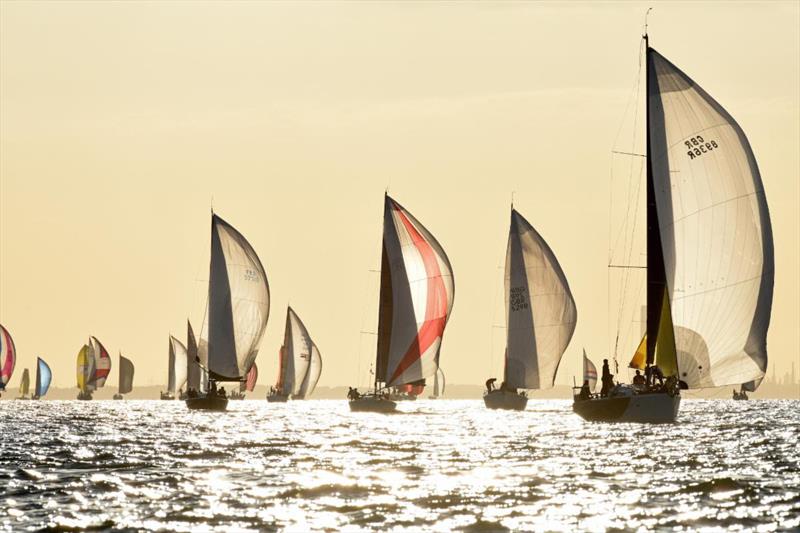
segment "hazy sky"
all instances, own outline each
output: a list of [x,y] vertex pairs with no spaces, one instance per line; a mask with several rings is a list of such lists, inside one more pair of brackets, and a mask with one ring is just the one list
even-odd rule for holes
[[[135,361],[138,385],[165,383],[168,333],[184,338],[187,316],[200,328],[207,284],[211,206],[252,242],[268,272],[272,295],[271,316],[258,360],[262,383],[274,382],[287,302],[291,302],[319,346],[325,363],[320,385],[364,383],[375,348],[376,321],[383,195],[386,188],[439,239],[455,268],[456,300],[444,341],[441,362],[450,383],[479,383],[500,372],[503,334],[502,281],[510,199],[552,246],[569,280],[578,308],[578,324],[557,379],[568,383],[577,372],[582,346],[598,361],[613,348],[618,304],[609,304],[608,248],[625,195],[611,183],[627,183],[629,166],[611,158],[611,150],[634,150],[631,94],[636,84],[643,16],[648,4],[631,2],[602,4],[154,2],[62,2],[0,3],[0,321],[14,336],[20,359],[12,385],[39,354],[52,365],[55,386],[75,386],[75,354],[92,333],[115,355],[109,385],[116,385],[118,349]],[[748,136],[760,166],[773,223],[776,260],[775,296],[768,342],[770,362],[781,375],[798,359],[800,308],[800,8],[798,2],[708,3],[657,3],[650,17],[651,44],[693,78],[734,116]],[[619,349],[623,360],[636,348],[634,339]]]

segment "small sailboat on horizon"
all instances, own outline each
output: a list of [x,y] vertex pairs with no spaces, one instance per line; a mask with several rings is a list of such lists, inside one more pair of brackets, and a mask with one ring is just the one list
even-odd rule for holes
[[123,400],[124,396],[122,395],[132,392],[133,385],[134,371],[135,371],[133,362],[119,353],[119,373],[118,392],[113,397],[114,400]]
[[436,374],[443,334],[452,309],[454,297],[454,280],[452,267],[442,247],[429,231],[401,205],[386,194],[384,200],[383,231],[377,343],[373,391],[361,395],[354,387],[348,392],[349,406],[352,411],[393,412],[397,404],[389,398],[389,388],[413,383],[424,384],[425,379]]
[[533,227],[512,205],[505,268],[506,344],[503,383],[498,389],[494,387],[494,379],[487,380],[484,401],[487,408],[494,409],[524,410],[528,400],[527,395],[517,389],[533,390],[552,388],[561,359],[573,335],[577,319],[577,310],[566,278],[556,257],[546,242]]
[[177,339],[170,334],[168,344],[168,380],[166,392],[162,391],[160,394],[160,400],[174,400],[180,397],[183,393],[183,388],[187,381],[188,368],[187,357],[187,348]]
[[37,356],[37,368],[35,384],[35,390],[32,399],[39,400],[45,396],[49,388],[52,378],[52,372],[48,364],[41,358]]
[[5,391],[7,385],[10,380],[14,370],[16,361],[16,352],[14,343],[12,338],[8,331],[0,324],[0,394]]
[[30,392],[30,376],[29,369],[25,368],[21,377],[17,400],[29,400],[32,398],[29,396]]
[[256,358],[261,340],[267,324],[270,300],[269,289],[266,273],[256,252],[242,234],[216,214],[212,214],[211,229],[211,257],[207,308],[195,362],[208,373],[207,390],[189,395],[185,402],[189,409],[224,411],[227,407],[228,399],[217,387],[217,383],[226,382],[240,383],[246,379],[246,375]]
[[289,399],[305,399],[312,393],[320,377],[322,368],[322,362],[319,350],[313,341],[305,325],[293,309],[289,306],[287,311],[284,342],[279,351],[279,365],[278,382],[272,387],[267,396],[268,402],[285,402]]
[[741,127],[706,91],[651,46],[645,27],[646,125],[647,142],[646,155],[647,233],[646,332],[629,366],[646,372],[645,384],[616,384],[604,394],[586,399],[575,396],[573,411],[590,421],[673,422],[678,416],[681,396],[680,390],[740,384],[763,378],[767,363],[766,339],[773,296],[774,256],[771,226],[763,185],[752,149]]
[[241,382],[238,391],[232,391],[228,397],[232,400],[244,400],[246,392],[253,392],[257,382],[258,376],[258,368],[256,362],[253,363],[246,376],[245,381]]
[[77,358],[77,384],[79,391],[77,400],[91,400],[94,391],[104,386],[111,369],[111,360],[107,351],[96,337],[91,336],[88,343],[83,346],[79,352]]

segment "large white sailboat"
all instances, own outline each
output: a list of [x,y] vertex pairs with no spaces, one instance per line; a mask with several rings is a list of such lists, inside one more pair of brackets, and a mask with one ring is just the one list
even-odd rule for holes
[[527,404],[527,395],[518,389],[533,390],[551,388],[561,359],[573,335],[577,318],[576,306],[566,278],[555,255],[545,241],[522,215],[512,207],[505,267],[506,346],[503,382],[499,388],[494,387],[494,380],[487,380],[487,390],[483,397],[486,407],[492,409],[524,410]]
[[[244,380],[255,359],[268,319],[270,298],[267,277],[262,264],[255,251],[243,235],[217,215],[213,214],[211,228],[211,252],[209,286],[207,310],[195,360],[208,371],[208,384],[206,392],[187,397],[186,404],[189,409],[226,410],[228,400],[215,386],[221,382],[240,382]],[[206,356],[207,364],[202,361]]]
[[444,331],[453,306],[454,282],[452,267],[442,247],[427,229],[394,199],[386,195],[384,205],[382,254],[377,349],[373,392],[362,395],[353,389],[348,393],[350,410],[359,411],[389,412],[395,410],[397,404],[388,398],[388,388],[414,383],[419,384],[437,372],[439,355]]
[[277,384],[268,392],[267,400],[271,402],[286,402],[289,398],[300,399],[307,397],[315,388],[321,372],[321,356],[307,329],[296,313],[291,307],[287,307],[287,311],[284,342],[279,351],[279,371]]
[[770,319],[774,277],[773,239],[765,194],[756,160],[744,132],[729,113],[685,73],[651,47],[645,32],[647,104],[647,296],[646,333],[629,366],[650,375],[645,384],[612,386],[605,394],[587,399],[575,398],[572,409],[586,420],[649,422],[670,422],[676,420],[680,404],[680,390],[746,383],[763,378],[767,363],[766,337]]

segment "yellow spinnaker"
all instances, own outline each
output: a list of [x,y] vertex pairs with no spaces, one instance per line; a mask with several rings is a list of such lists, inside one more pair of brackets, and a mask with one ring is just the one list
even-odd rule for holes
[[[677,375],[678,371],[677,366],[677,359],[673,325],[672,323],[670,303],[665,289],[659,320],[659,326],[656,339],[655,358],[655,364],[661,369],[665,376]],[[628,366],[635,369],[644,370],[646,365],[647,345],[647,334],[645,334]]]
[[84,391],[86,387],[86,379],[87,369],[90,365],[89,356],[88,352],[90,348],[86,345],[84,345],[79,352],[77,358],[77,385],[80,390]]

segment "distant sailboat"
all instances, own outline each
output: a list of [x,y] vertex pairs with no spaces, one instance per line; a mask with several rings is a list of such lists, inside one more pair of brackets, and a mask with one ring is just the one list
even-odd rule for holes
[[271,402],[286,402],[289,398],[298,399],[304,398],[310,394],[318,381],[321,370],[321,360],[318,349],[313,342],[307,329],[294,310],[288,306],[287,311],[284,342],[279,352],[279,371],[278,382],[270,391],[266,399]]
[[33,398],[37,400],[45,396],[49,388],[52,377],[52,373],[50,368],[44,360],[40,358],[37,358],[37,369],[35,386],[35,390]]
[[[573,410],[587,420],[650,422],[673,422],[680,407],[680,389],[738,385],[763,378],[767,363],[766,339],[770,318],[774,277],[774,255],[770,220],[763,185],[753,152],[742,129],[722,107],[686,74],[649,46],[649,39],[645,32],[647,105],[647,332],[629,365],[651,376],[646,386],[615,385],[605,397],[573,402]],[[666,380],[656,386],[652,376],[662,374]]]
[[114,395],[114,400],[122,400],[124,394],[130,393],[132,391],[134,372],[134,366],[131,360],[121,355],[121,352],[119,355],[120,364],[119,369],[119,378],[118,393]]
[[388,388],[419,382],[437,373],[440,349],[446,324],[451,312],[454,298],[454,281],[452,267],[442,247],[421,223],[395,200],[386,194],[384,204],[382,255],[377,348],[373,392],[362,395],[352,388],[348,394],[350,408],[354,411],[390,412],[395,410],[396,403],[388,399]]
[[107,351],[95,336],[89,338],[89,343],[84,345],[79,352],[77,358],[77,383],[79,390],[78,400],[92,400],[92,394],[95,390],[104,386],[111,369],[111,360]]
[[234,400],[243,400],[245,397],[245,392],[252,392],[254,389],[257,382],[258,372],[257,364],[254,362],[247,374],[245,380],[241,382],[238,391],[234,390],[229,395],[229,399]]
[[512,207],[505,267],[506,345],[503,383],[500,388],[493,388],[493,380],[487,381],[487,390],[484,396],[485,406],[491,409],[525,410],[528,397],[517,389],[543,389],[552,388],[560,361],[573,335],[577,318],[576,306],[565,275],[556,257],[545,241],[521,214]]
[[260,342],[267,324],[269,309],[269,289],[266,274],[259,258],[249,242],[234,228],[217,215],[212,215],[211,234],[211,253],[209,287],[207,311],[198,348],[200,353],[195,358],[201,362],[205,354],[207,359],[208,391],[186,399],[188,409],[226,410],[228,399],[217,391],[216,384],[220,382],[242,382],[257,356]]
[[19,395],[16,399],[23,400],[27,400],[31,399],[29,395],[30,393],[30,378],[29,369],[25,368],[22,375],[19,388]]
[[13,340],[7,330],[0,324],[0,393],[5,390],[6,386],[10,380],[15,366],[16,358],[16,352]]
[[187,349],[178,339],[170,335],[168,343],[168,383],[166,392],[161,392],[160,397],[163,400],[173,400],[179,397],[182,393],[182,389],[187,381],[188,368]]
[[445,388],[445,377],[443,372],[441,368],[439,368],[434,376],[434,381],[433,394],[428,399],[437,399],[441,398],[444,394]]
[[755,392],[761,383],[762,379],[754,380],[741,384],[738,393],[734,388],[733,395],[733,400],[744,401],[749,400],[748,392]]

